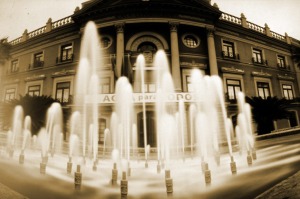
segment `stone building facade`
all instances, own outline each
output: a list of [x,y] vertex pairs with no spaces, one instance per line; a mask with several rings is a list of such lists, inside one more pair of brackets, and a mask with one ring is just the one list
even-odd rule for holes
[[[1,79],[1,91],[0,96],[3,101],[13,99],[25,94],[38,95],[49,95],[67,104],[71,101],[75,88],[76,72],[80,57],[81,40],[84,28],[87,22],[91,20],[95,22],[98,28],[104,63],[98,71],[101,78],[100,86],[101,94],[113,94],[116,81],[121,75],[134,76],[135,70],[135,61],[140,52],[146,57],[146,67],[145,88],[150,97],[155,91],[155,83],[150,76],[156,71],[152,66],[153,58],[158,49],[162,49],[167,53],[174,82],[176,92],[183,95],[189,92],[190,76],[193,68],[197,68],[207,75],[219,75],[223,81],[224,91],[229,116],[235,117],[237,109],[236,98],[237,91],[243,91],[246,96],[277,96],[281,98],[293,99],[299,97],[300,79],[299,58],[300,41],[285,35],[281,35],[271,31],[267,24],[263,28],[248,21],[242,13],[239,18],[223,12],[215,5],[211,5],[209,0],[178,0],[174,1],[152,0],[122,0],[118,1],[98,0],[84,2],[81,9],[76,8],[74,14],[63,19],[53,22],[50,18],[45,26],[31,32],[25,30],[22,36],[9,42],[13,45],[10,59],[6,63]],[[298,126],[300,121],[300,106],[296,104],[289,109],[295,114],[288,120],[280,120],[273,125],[275,129],[287,128]],[[103,139],[103,130],[109,126],[113,103],[104,103],[98,111],[102,113],[99,119],[100,139]],[[154,103],[150,101],[147,105],[147,120],[150,144],[155,145],[155,125]],[[142,117],[142,107],[138,104],[135,109],[141,147],[143,136],[141,125]],[[132,80],[134,93],[140,93],[140,87]],[[130,72],[121,69],[126,67]]]

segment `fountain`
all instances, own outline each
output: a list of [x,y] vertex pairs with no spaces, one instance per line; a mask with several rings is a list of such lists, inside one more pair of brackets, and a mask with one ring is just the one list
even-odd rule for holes
[[[100,75],[97,67],[101,65],[99,45],[94,41],[98,41],[97,29],[93,23],[89,22],[86,27],[83,38],[77,80],[75,102],[70,120],[68,147],[62,147],[58,149],[63,126],[60,104],[54,103],[48,110],[46,127],[41,129],[37,139],[40,145],[37,149],[32,147],[30,153],[35,154],[41,152],[40,173],[45,174],[47,165],[47,175],[51,175],[67,183],[71,182],[77,191],[83,191],[82,186],[96,188],[106,198],[118,195],[125,197],[131,194],[134,198],[153,193],[153,199],[161,193],[184,197],[183,188],[190,190],[189,186],[193,187],[196,195],[200,192],[194,187],[208,187],[203,193],[226,184],[233,174],[237,177],[237,167],[240,173],[246,173],[244,162],[251,163],[253,169],[256,156],[252,131],[250,107],[245,103],[243,93],[239,94],[238,101],[239,107],[238,124],[235,128],[240,154],[247,150],[247,158],[242,156],[243,161],[233,158],[237,155],[232,145],[234,128],[231,121],[227,116],[224,100],[222,82],[219,77],[202,75],[200,71],[196,69],[191,72],[191,99],[188,103],[184,100],[174,98],[174,92],[173,80],[169,70],[168,59],[164,51],[160,50],[156,53],[153,65],[156,70],[155,76],[157,89],[155,102],[157,143],[156,148],[147,144],[146,111],[145,100],[142,101],[143,111],[143,121],[144,145],[142,150],[139,151],[137,125],[134,118],[134,93],[131,85],[126,77],[121,77],[116,81],[115,98],[115,107],[111,115],[110,127],[104,130],[104,146],[98,146],[98,118],[101,113],[99,107],[98,100]],[[24,127],[22,127],[23,122],[22,107],[16,107],[12,131],[8,135],[8,147],[10,156],[16,148],[17,138],[23,131],[23,143],[21,147],[21,154],[23,154],[30,135],[30,119],[25,117]],[[145,64],[144,56],[140,55],[136,61],[143,80]],[[145,168],[137,161],[140,151],[145,154]],[[35,155],[31,155],[25,164],[37,164]],[[77,165],[76,171],[72,173],[73,164]],[[53,156],[48,163],[48,152]],[[102,156],[98,156],[99,149],[103,150]],[[24,163],[24,157],[20,158],[20,164]],[[142,96],[147,95],[142,88]],[[129,185],[136,188],[128,190]],[[164,170],[164,179],[160,173]],[[111,154],[111,158],[107,158],[107,154]]]

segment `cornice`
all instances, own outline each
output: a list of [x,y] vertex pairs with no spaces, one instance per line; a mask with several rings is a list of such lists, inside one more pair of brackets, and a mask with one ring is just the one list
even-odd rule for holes
[[40,75],[36,75],[28,77],[26,77],[24,81],[26,82],[38,80],[42,80],[46,79],[46,75],[44,74]]
[[252,74],[252,76],[262,77],[266,77],[269,78],[273,76],[269,73],[264,72],[260,71],[254,71],[250,74]]
[[286,75],[288,74],[283,75],[277,74],[278,79],[283,80],[295,80],[295,78],[291,76]]
[[221,67],[221,71],[224,73],[230,73],[239,74],[243,74],[241,75],[245,74],[245,71],[241,69],[239,69],[232,67]]

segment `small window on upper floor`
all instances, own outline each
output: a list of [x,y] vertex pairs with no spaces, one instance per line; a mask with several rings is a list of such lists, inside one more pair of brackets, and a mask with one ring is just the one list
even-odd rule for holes
[[264,61],[263,55],[263,51],[261,49],[253,48],[252,51],[252,60],[254,64],[256,64],[267,65],[267,61],[265,59]]
[[31,68],[39,68],[44,66],[44,54],[43,52],[39,52],[34,54],[33,67]]
[[235,52],[235,47],[233,42],[227,41],[223,41],[222,46],[222,52],[223,58],[235,59],[239,59],[239,55]]
[[14,59],[16,60],[11,61],[11,64],[9,72],[13,73],[18,71],[19,69],[19,63],[18,59]]
[[289,67],[287,66],[285,57],[281,55],[277,55],[277,64],[278,68],[283,69],[289,69]]
[[192,34],[184,34],[182,38],[184,45],[190,48],[195,48],[199,46],[200,44],[200,40],[196,35]]
[[73,47],[72,43],[67,43],[69,44],[62,45],[60,51],[60,57],[58,58],[58,62],[69,62],[73,60]]

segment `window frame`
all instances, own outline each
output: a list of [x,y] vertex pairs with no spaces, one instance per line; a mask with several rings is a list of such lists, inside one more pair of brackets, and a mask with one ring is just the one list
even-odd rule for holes
[[[187,33],[183,34],[181,38],[182,42],[184,45],[185,46],[188,48],[190,48],[194,49],[200,46],[201,41],[200,39],[196,34],[192,33]],[[194,37],[196,44],[192,46],[188,45],[186,42],[185,38],[189,36]]]
[[[234,74],[228,73],[224,73],[223,76],[223,85],[224,93],[229,95],[228,93],[227,80],[236,80],[240,82],[240,85],[241,91],[245,91],[244,84],[244,82],[243,75]],[[229,96],[227,100],[232,101],[234,101],[238,99],[229,99]]]
[[259,96],[258,91],[257,82],[264,82],[269,84],[269,87],[270,95],[268,96],[272,97],[273,95],[272,83],[270,79],[269,78],[255,77],[254,76],[254,81],[253,81],[255,85],[253,86],[255,86],[255,90],[256,96],[260,97]]
[[[19,59],[13,59],[10,64],[10,67],[9,72],[12,73],[20,71],[19,70]],[[14,64],[15,63],[17,64]]]
[[[294,86],[293,82],[287,81],[280,81],[280,86],[283,99],[284,98],[288,99],[289,100],[293,100],[295,97],[295,93]],[[285,88],[284,90],[283,87],[284,85],[291,86],[291,89],[290,89],[292,92],[293,98],[291,99],[286,98],[285,94],[284,93]]]
[[43,95],[43,80],[40,80],[36,81],[28,81],[26,84],[26,94],[28,94],[29,87],[34,86],[38,86],[36,85],[40,86],[40,92],[39,96]]
[[7,101],[6,98],[6,91],[10,89],[14,89],[15,90],[14,94],[14,98],[10,98],[10,100],[13,99],[17,99],[18,89],[18,85],[16,84],[11,84],[6,86],[5,86],[3,90],[3,101]]
[[[263,50],[258,48],[253,47],[252,50],[252,59],[254,64],[264,64],[264,59]],[[256,55],[260,55],[260,61],[258,61],[258,56]],[[255,57],[254,55],[255,53]]]
[[[70,93],[71,83],[70,81],[66,81],[64,82],[60,82],[56,83],[56,90],[54,99],[55,99],[61,102],[62,103],[69,103],[70,101],[70,95],[71,97]],[[61,99],[60,101],[57,97],[59,89],[60,90],[62,90]],[[69,85],[70,86],[66,87],[59,88],[59,84],[65,84],[68,83]],[[68,90],[68,94],[69,94],[67,97],[67,101],[64,101],[65,97],[64,99],[65,90]]]
[[[35,69],[42,68],[44,65],[44,51],[39,51],[34,53],[33,52],[32,59],[32,64],[31,69]],[[39,59],[36,59],[38,55],[41,55]]]
[[70,87],[69,96],[73,96],[74,84],[74,76],[62,76],[64,77],[60,77],[54,78],[53,83],[52,96],[55,100],[56,98],[56,93],[57,87],[57,83],[68,82],[70,82]]

